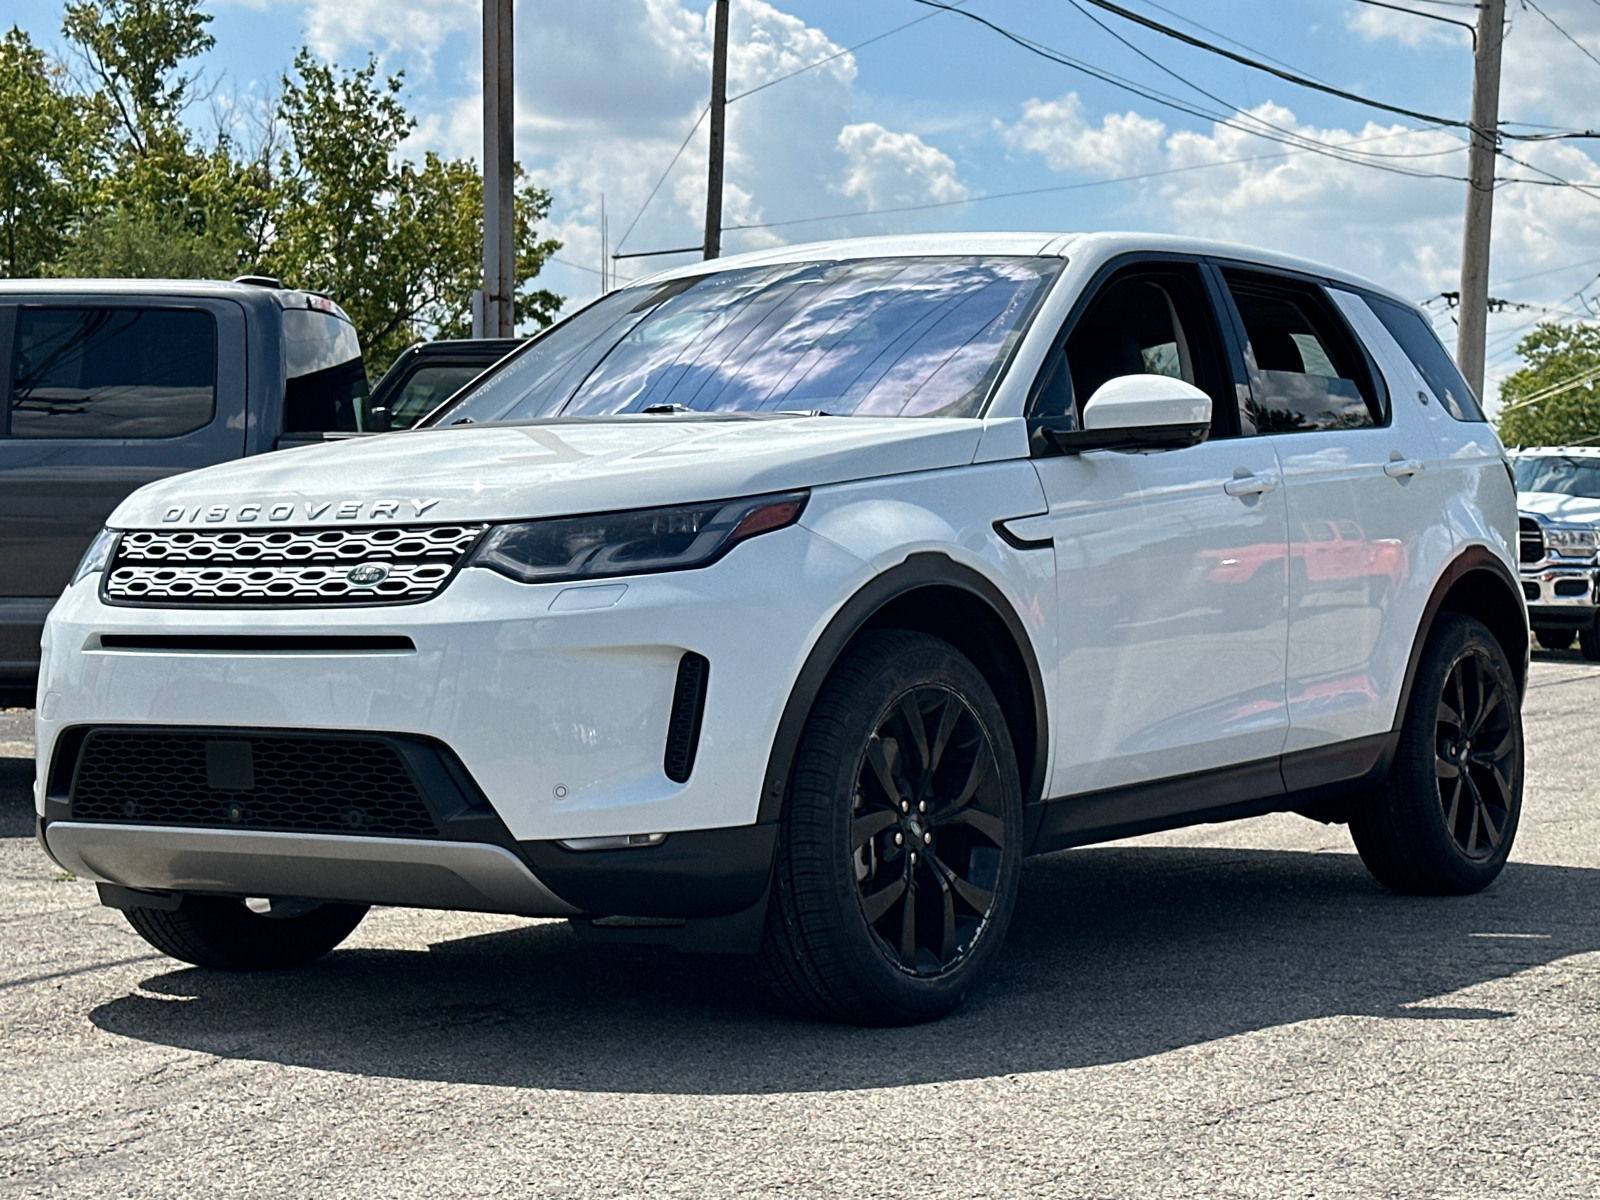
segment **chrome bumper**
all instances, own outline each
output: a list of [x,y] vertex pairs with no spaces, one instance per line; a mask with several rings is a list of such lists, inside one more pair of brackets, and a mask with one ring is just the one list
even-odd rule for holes
[[1577,566],[1569,567],[1545,565],[1535,569],[1523,570],[1520,576],[1527,604],[1531,607],[1555,607],[1589,609],[1597,608],[1596,589],[1596,578],[1600,570],[1592,566]]
[[81,877],[137,889],[306,899],[540,916],[568,916],[578,911],[555,895],[509,851],[490,844],[273,832],[255,832],[59,821],[47,824],[42,833],[49,853],[60,865]]

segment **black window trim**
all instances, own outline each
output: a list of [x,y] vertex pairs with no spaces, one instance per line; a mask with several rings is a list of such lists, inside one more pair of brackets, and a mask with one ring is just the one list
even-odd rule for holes
[[[1178,251],[1154,250],[1131,250],[1117,254],[1101,264],[1082,287],[1049,343],[1025,398],[1023,409],[1032,457],[1054,456],[1062,452],[1050,436],[1050,431],[1076,429],[1076,417],[1069,422],[1061,417],[1035,417],[1032,413],[1049,372],[1089,305],[1113,277],[1135,268],[1188,267],[1195,270],[1201,282],[1201,303],[1207,306],[1223,359],[1220,365],[1222,375],[1238,384],[1240,368],[1234,362],[1233,334],[1227,313],[1219,308],[1216,287],[1208,271],[1209,259],[1202,255]],[[1231,430],[1223,432],[1222,439],[1240,436],[1243,426],[1236,416]],[[1213,427],[1218,419],[1214,411]]]
[[204,434],[215,426],[221,413],[222,341],[217,311],[206,304],[198,304],[188,297],[169,297],[158,296],[119,298],[114,301],[63,295],[58,298],[9,305],[9,332],[4,329],[8,319],[0,314],[0,345],[4,348],[3,378],[0,387],[3,409],[0,415],[4,436],[12,437],[10,430],[16,330],[22,310],[104,310],[111,309],[185,311],[202,313],[209,319],[212,333],[213,392],[210,418],[202,425],[184,432],[156,437],[25,437],[16,440],[31,442],[63,442],[109,444],[140,443],[174,443]]
[[14,303],[0,305],[0,363],[4,363],[4,369],[0,376],[0,438],[9,438],[10,432],[12,369],[18,306]]
[[[1226,269],[1316,289],[1321,293],[1324,305],[1354,349],[1383,417],[1372,428],[1390,428],[1393,421],[1393,408],[1387,383],[1364,340],[1352,326],[1328,291],[1335,288],[1359,295],[1361,290],[1334,278],[1239,259],[1207,257],[1204,262],[1212,275],[1224,313],[1224,324],[1231,325],[1230,351],[1235,360],[1235,375],[1243,380],[1243,391],[1239,391],[1240,429],[1244,428],[1244,399],[1250,388],[1248,368],[1244,355],[1248,334],[1223,274]],[[1306,430],[1307,434],[1332,430]],[[1269,433],[1244,436],[1274,436]]]

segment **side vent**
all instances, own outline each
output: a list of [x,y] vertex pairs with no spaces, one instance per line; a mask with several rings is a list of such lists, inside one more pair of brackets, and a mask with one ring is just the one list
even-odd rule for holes
[[692,770],[701,729],[709,668],[709,662],[704,656],[690,652],[684,654],[679,663],[668,729],[664,759],[664,772],[676,783],[686,783]]

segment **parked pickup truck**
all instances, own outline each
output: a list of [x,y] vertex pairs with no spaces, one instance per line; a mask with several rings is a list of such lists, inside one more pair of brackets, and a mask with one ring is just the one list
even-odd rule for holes
[[342,310],[328,298],[262,278],[231,282],[124,280],[0,280],[0,435],[0,703],[32,703],[43,620],[112,510],[134,489],[157,479],[231,459],[360,432],[368,384],[356,331]]
[[1570,648],[1575,638],[1585,660],[1600,661],[1600,539],[1600,447],[1577,446],[1524,448],[1511,452],[1518,493],[1520,574],[1532,629],[1543,647],[1556,650]]

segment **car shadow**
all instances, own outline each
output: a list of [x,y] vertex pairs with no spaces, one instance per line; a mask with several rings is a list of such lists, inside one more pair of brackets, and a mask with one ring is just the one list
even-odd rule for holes
[[644,1093],[736,1094],[888,1087],[1120,1062],[1258,1029],[1347,1014],[1426,1020],[1497,1020],[1514,1014],[1448,999],[1457,990],[1600,947],[1600,871],[1512,864],[1493,888],[1473,898],[1401,898],[1378,889],[1352,855],[1110,846],[1030,860],[1009,940],[993,977],[959,1012],[936,1025],[905,1031],[834,1026],[791,1016],[769,999],[752,961],[581,943],[565,924],[544,924],[436,944],[427,951],[343,950],[304,970],[236,976],[188,968],[164,972],[89,1013],[95,1025],[114,1034],[222,1056],[370,1075],[505,1086]]

